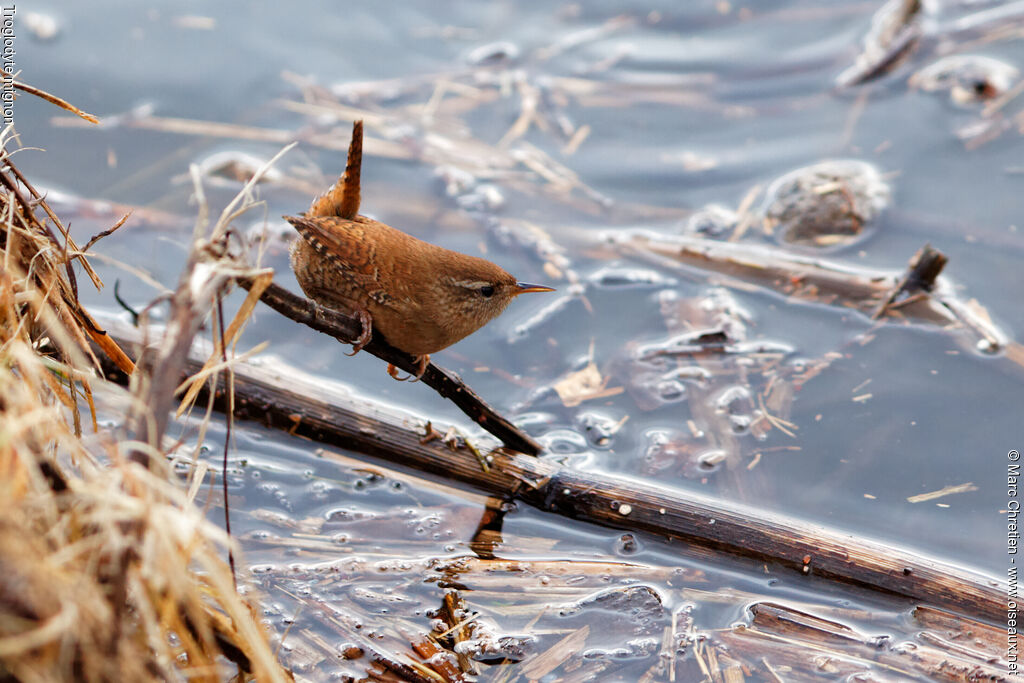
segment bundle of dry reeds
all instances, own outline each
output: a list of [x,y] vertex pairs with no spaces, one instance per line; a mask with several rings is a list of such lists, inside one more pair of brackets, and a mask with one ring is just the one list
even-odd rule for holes
[[[147,467],[126,456],[137,448],[118,431],[98,429],[93,394],[98,363],[89,342],[129,373],[133,365],[79,304],[73,264],[98,287],[100,280],[55,214],[4,152],[0,150],[0,471],[0,678],[34,681],[224,680],[239,670],[239,679],[287,680],[257,619],[255,601],[238,595],[225,557],[226,534],[208,521],[172,477],[163,458],[153,458]],[[122,393],[127,405],[138,407],[139,396]]]

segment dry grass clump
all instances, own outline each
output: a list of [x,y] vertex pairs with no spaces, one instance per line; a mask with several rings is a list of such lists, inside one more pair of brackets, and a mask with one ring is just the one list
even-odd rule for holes
[[[137,448],[120,433],[98,430],[92,391],[100,382],[90,341],[124,370],[132,371],[132,363],[79,306],[72,261],[99,287],[100,281],[55,215],[2,151],[0,155],[0,566],[0,678],[34,681],[226,680],[238,671],[240,679],[288,680],[257,621],[254,603],[239,596],[224,557],[229,538],[207,520],[170,476],[163,458],[151,458],[148,468],[125,455]],[[121,393],[131,404],[138,408],[138,398]]]

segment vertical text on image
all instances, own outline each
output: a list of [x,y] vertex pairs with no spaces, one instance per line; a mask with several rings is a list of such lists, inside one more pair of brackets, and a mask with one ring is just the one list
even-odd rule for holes
[[1019,653],[1017,621],[1018,609],[1017,567],[1015,560],[1019,545],[1019,526],[1020,502],[1018,498],[1018,484],[1020,480],[1020,453],[1016,450],[1010,450],[1007,455],[1008,460],[1007,473],[1007,552],[1009,559],[1007,591],[1007,661],[1011,674],[1019,674],[1018,661]]
[[0,63],[4,72],[0,76],[0,109],[2,113],[5,127],[14,123],[14,83],[16,60],[14,17],[16,13],[16,5],[0,6],[0,50]]

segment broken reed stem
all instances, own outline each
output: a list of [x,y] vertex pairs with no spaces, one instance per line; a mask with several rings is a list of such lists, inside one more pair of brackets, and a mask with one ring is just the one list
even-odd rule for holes
[[910,260],[906,272],[894,286],[870,317],[874,320],[881,318],[894,303],[899,295],[905,292],[909,294],[920,290],[931,291],[937,278],[948,261],[948,256],[926,244],[918,250]]
[[[455,375],[430,362],[420,380],[443,397],[450,400],[479,426],[500,440],[505,447],[532,456],[539,455],[544,449],[539,443],[496,411]],[[288,318],[331,336],[344,343],[350,343],[361,334],[361,326],[359,320],[342,312],[326,308],[312,301],[295,295],[272,282],[260,297],[261,301]],[[415,357],[391,346],[375,333],[363,350],[411,374],[415,374],[419,371]],[[247,289],[253,285],[253,280],[239,279],[239,285]]]

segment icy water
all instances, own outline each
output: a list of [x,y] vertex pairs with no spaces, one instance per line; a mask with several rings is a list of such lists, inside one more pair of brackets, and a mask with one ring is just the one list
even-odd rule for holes
[[[956,46],[1018,66],[1024,53],[1019,40],[951,33],[956,20],[1001,4],[943,2],[924,22],[931,36],[905,65],[869,84],[838,91],[835,78],[854,62],[879,2],[678,3],[595,2],[303,3],[286,9],[276,3],[46,3],[31,7],[58,21],[59,33],[45,40],[20,23],[17,47],[22,78],[106,119],[106,125],[84,129],[44,102],[23,96],[16,104],[16,124],[26,149],[15,157],[22,171],[50,194],[80,242],[115,222],[122,205],[137,208],[135,218],[95,250],[175,287],[195,213],[187,167],[223,152],[270,158],[284,141],[253,139],[252,129],[274,130],[301,143],[278,165],[284,179],[260,186],[266,207],[242,218],[240,230],[291,236],[280,215],[296,213],[343,168],[349,121],[298,104],[322,86],[353,112],[367,112],[368,134],[393,144],[369,149],[363,165],[363,213],[445,246],[490,257],[525,281],[549,283],[559,292],[522,298],[490,326],[434,358],[543,441],[568,466],[644,478],[761,507],[921,551],[998,576],[1006,576],[1006,452],[1024,445],[1019,413],[1024,370],[1004,353],[982,354],[970,334],[927,323],[879,325],[849,307],[789,298],[768,288],[715,286],[710,274],[614,253],[600,243],[609,230],[679,234],[694,211],[711,204],[757,211],[773,178],[825,159],[859,159],[874,165],[891,187],[891,203],[856,242],[820,254],[856,267],[900,269],[927,242],[950,257],[946,272],[964,301],[974,299],[1012,340],[1023,333],[1020,101],[1011,99],[996,112],[907,85],[910,76]],[[289,664],[323,679],[339,673],[309,642],[340,643],[321,607],[351,600],[424,628],[440,594],[417,563],[466,555],[480,516],[480,497],[367,473],[350,452],[342,463],[316,455],[310,443],[243,424],[233,456],[236,524],[254,580],[269,595],[268,620],[280,634],[298,615],[300,648],[284,652]],[[744,595],[799,596],[799,577],[778,582],[743,564],[704,565],[653,539],[624,539],[621,532],[571,523],[520,506],[506,515],[497,557],[621,561],[702,573],[705,589],[733,595],[716,609],[703,604],[696,628],[725,627],[743,615]],[[441,422],[466,423],[462,414],[421,385],[394,383],[374,357],[345,357],[341,346],[260,307],[239,348],[269,340],[270,352],[309,373],[352,384],[359,392]],[[701,363],[637,364],[637,350],[662,346],[688,328],[727,326],[772,353]],[[88,306],[115,312],[113,281],[129,304],[140,307],[159,293],[124,269],[93,259],[108,287],[98,294],[81,287]],[[552,386],[593,360],[607,394],[569,406]],[[228,135],[168,133],[171,118],[238,124]],[[658,586],[668,612],[699,601],[654,571],[643,584]],[[619,661],[627,672],[650,669],[641,638],[661,630],[647,624]],[[281,284],[298,291],[279,237],[264,257]],[[468,141],[481,141],[516,163],[488,176]],[[208,178],[210,206],[218,211],[242,186],[232,179]],[[786,392],[774,407],[787,430],[765,423],[759,402],[782,383]],[[357,577],[381,573],[365,596],[342,590],[339,574]],[[962,134],[995,119],[1007,127],[992,140]],[[464,146],[466,163],[429,142],[446,136]],[[847,598],[814,585],[816,600],[841,606]],[[743,240],[773,244],[757,220]],[[958,491],[916,503],[912,497],[947,488]],[[334,150],[315,141],[329,131],[337,137]],[[562,606],[597,588],[554,598]],[[554,160],[540,172],[522,159]],[[535,609],[513,627],[527,630]],[[500,600],[480,588],[482,604]]]

